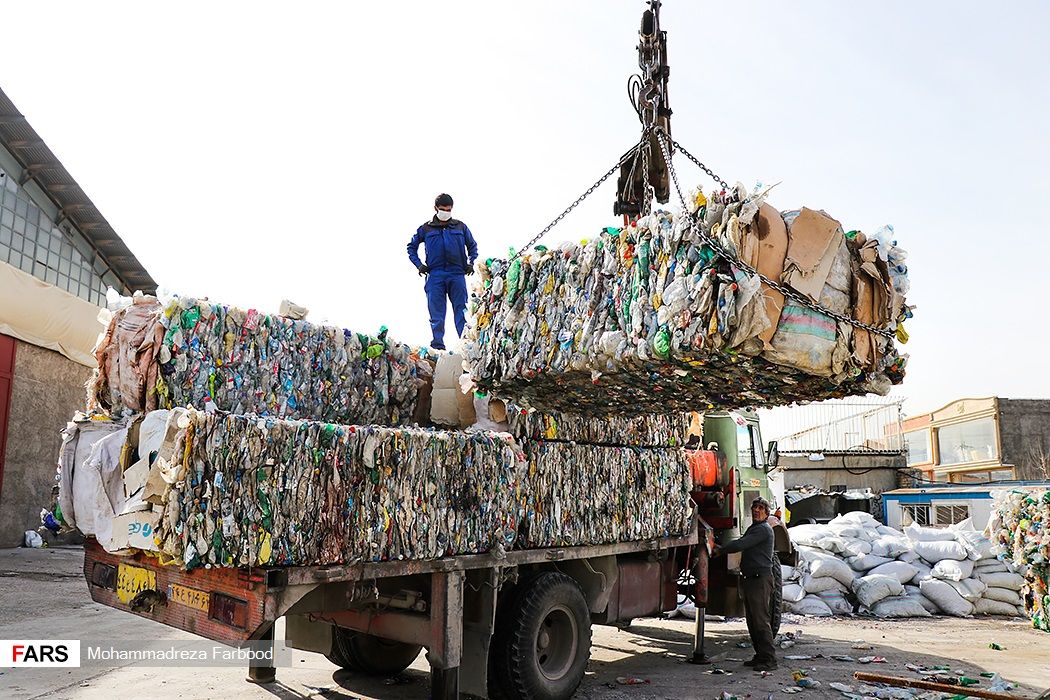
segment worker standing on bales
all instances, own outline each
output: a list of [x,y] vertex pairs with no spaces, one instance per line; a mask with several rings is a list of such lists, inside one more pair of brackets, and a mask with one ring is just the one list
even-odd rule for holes
[[774,648],[770,606],[774,582],[772,571],[774,565],[779,566],[779,561],[774,558],[774,533],[768,521],[770,514],[770,505],[764,498],[755,498],[751,504],[752,523],[743,536],[724,546],[716,546],[713,555],[718,555],[738,552],[742,553],[740,566],[747,627],[755,653],[754,658],[744,663],[758,671],[768,671],[778,668]]
[[[453,199],[450,195],[442,193],[434,201],[434,217],[419,227],[407,247],[408,257],[416,267],[420,275],[426,278],[424,289],[427,297],[432,336],[431,348],[444,351],[444,334],[447,300],[452,304],[454,322],[458,335],[463,336],[466,320],[467,290],[465,276],[473,273],[473,266],[478,253],[477,245],[470,230],[462,221],[452,218]],[[425,245],[426,263],[421,262],[418,252],[420,243]]]

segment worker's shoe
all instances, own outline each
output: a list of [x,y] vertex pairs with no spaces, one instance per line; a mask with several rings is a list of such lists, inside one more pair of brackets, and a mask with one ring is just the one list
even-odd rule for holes
[[743,665],[746,666],[753,667],[761,663],[760,659],[758,657],[754,657],[747,661],[743,662]]
[[764,662],[759,662],[753,665],[753,669],[758,672],[767,672],[775,670],[779,667],[776,662],[766,662],[762,661]]

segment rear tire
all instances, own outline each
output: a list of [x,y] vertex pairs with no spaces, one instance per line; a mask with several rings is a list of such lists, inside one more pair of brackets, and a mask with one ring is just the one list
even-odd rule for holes
[[783,600],[783,574],[779,560],[774,553],[774,563],[771,571],[773,581],[770,600],[770,616],[772,633],[774,637],[778,634],[781,625]]
[[404,670],[417,658],[422,646],[387,640],[378,637],[333,626],[332,651],[325,657],[334,664],[346,670],[373,676],[392,676]]
[[544,572],[519,586],[498,618],[490,649],[490,696],[507,700],[564,700],[573,696],[583,678],[589,656],[591,638],[590,611],[582,590],[573,578],[557,572]]

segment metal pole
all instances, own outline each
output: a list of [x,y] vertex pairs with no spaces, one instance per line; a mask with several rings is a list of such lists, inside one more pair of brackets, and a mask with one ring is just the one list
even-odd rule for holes
[[[248,675],[246,679],[249,683],[262,684],[271,683],[276,681],[276,669],[267,661],[262,659],[258,660],[253,659],[249,661]],[[272,658],[274,647],[274,626],[272,623],[265,633],[259,637],[260,646],[260,650],[268,649]]]
[[693,652],[691,657],[688,663],[703,665],[712,663],[705,654],[705,627],[706,607],[696,607],[696,617],[694,629]]

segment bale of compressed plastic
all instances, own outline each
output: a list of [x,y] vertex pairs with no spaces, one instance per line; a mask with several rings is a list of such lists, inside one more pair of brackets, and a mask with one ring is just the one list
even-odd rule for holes
[[386,337],[385,330],[377,337],[342,329],[191,298],[174,299],[165,305],[152,297],[140,297],[115,313],[96,349],[98,368],[88,386],[88,408],[115,416],[177,406],[217,409],[239,414],[251,413],[289,419],[317,420],[345,424],[403,425],[412,422],[422,375],[430,372],[409,347]]
[[[736,201],[711,201],[688,215],[657,212],[624,229],[607,229],[593,239],[548,250],[540,247],[507,261],[493,259],[482,265],[472,304],[476,326],[468,333],[467,358],[478,385],[544,410],[604,414],[652,414],[712,407],[772,406],[875,392],[884,394],[903,377],[905,358],[898,354],[892,336],[907,338],[900,325],[910,312],[903,299],[908,285],[902,251],[894,245],[890,229],[871,237],[854,231],[844,232],[840,224],[823,213],[805,209],[780,215],[758,197]],[[763,269],[774,276],[765,279],[790,292],[785,296],[755,272]]]

